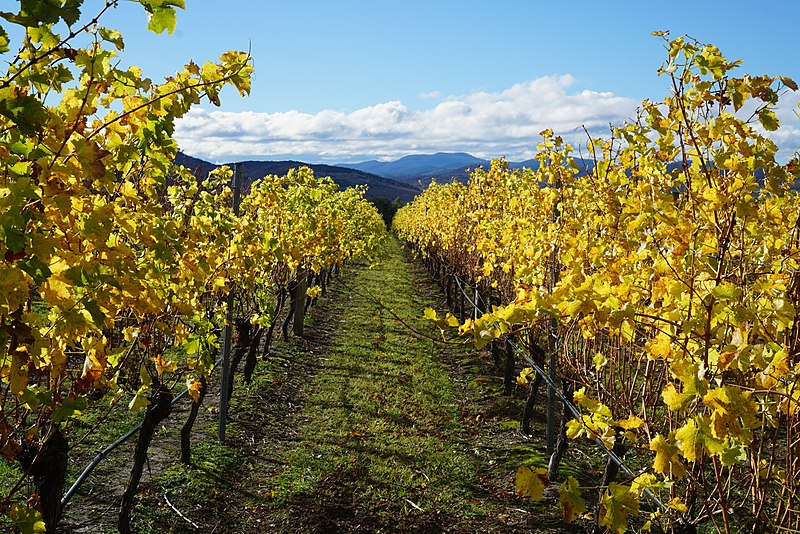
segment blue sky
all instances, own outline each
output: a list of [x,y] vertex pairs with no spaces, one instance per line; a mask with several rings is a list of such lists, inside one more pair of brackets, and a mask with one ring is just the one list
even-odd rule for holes
[[[246,158],[297,159],[314,162],[348,162],[370,159],[395,159],[409,153],[462,150],[484,157],[506,155],[514,161],[533,156],[539,130],[549,127],[579,143],[583,124],[598,133],[632,115],[643,98],[659,100],[667,94],[667,80],[655,74],[665,55],[662,40],[649,34],[654,30],[669,30],[673,36],[686,34],[719,47],[729,59],[744,58],[741,72],[779,74],[800,79],[800,42],[796,39],[800,2],[793,0],[766,2],[674,0],[667,2],[636,1],[444,0],[292,0],[187,0],[174,34],[157,36],[145,31],[146,19],[141,7],[125,1],[103,24],[121,30],[127,42],[122,61],[139,65],[155,80],[173,72],[190,59],[200,62],[215,58],[228,49],[253,50],[255,74],[251,97],[243,98],[232,92],[224,94],[221,109],[205,102],[179,125],[176,134],[184,151],[216,162]],[[800,146],[800,124],[794,115],[798,97],[790,93],[780,107],[785,126],[779,141],[785,157]],[[101,0],[86,0],[84,11],[87,16]]]

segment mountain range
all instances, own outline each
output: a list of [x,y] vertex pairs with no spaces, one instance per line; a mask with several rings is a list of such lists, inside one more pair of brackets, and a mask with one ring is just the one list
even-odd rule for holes
[[[491,162],[463,152],[447,153],[441,152],[434,154],[409,155],[394,161],[386,161],[371,160],[358,163],[344,163],[336,165],[318,164],[295,161],[265,161],[251,160],[242,162],[246,189],[252,181],[269,174],[283,175],[291,168],[307,166],[313,169],[316,176],[330,176],[342,189],[358,185],[368,185],[366,197],[372,199],[382,197],[392,200],[398,199],[402,202],[408,202],[434,179],[439,183],[448,182],[454,179],[464,182],[468,179],[469,171],[481,166],[487,169]],[[180,153],[175,161],[202,174],[206,174],[218,165]],[[509,162],[509,167],[514,168],[528,167],[536,170],[539,165],[538,160],[532,159],[519,162]],[[593,164],[592,160],[577,160],[578,164],[585,172],[592,168]]]
[[[491,161],[486,159],[481,159],[464,152],[448,153],[440,153],[425,155],[409,155],[394,161],[385,162],[374,160],[365,161],[360,163],[344,163],[337,166],[373,173],[408,184],[420,184],[424,187],[430,183],[431,179],[435,179],[439,182],[447,182],[454,178],[460,181],[466,181],[470,170],[480,167],[489,168]],[[527,167],[536,170],[539,166],[538,160],[533,159],[517,162],[508,162],[511,169]],[[593,161],[587,160],[575,159],[579,166],[585,172],[593,167]]]
[[[404,203],[408,202],[421,192],[433,179],[440,183],[446,183],[454,179],[464,182],[468,179],[469,171],[481,166],[487,169],[491,162],[463,152],[441,153],[409,155],[394,161],[371,160],[358,163],[345,163],[334,165],[305,163],[297,161],[260,161],[252,160],[243,162],[246,191],[252,181],[268,174],[285,175],[289,168],[304,166],[312,168],[317,176],[330,176],[342,189],[362,184],[368,187],[366,197],[370,199],[385,198],[391,201],[398,200]],[[176,162],[205,175],[217,165],[178,152]],[[574,158],[580,169],[580,176],[589,173],[595,164],[592,160]],[[539,169],[538,160],[531,159],[519,162],[509,162],[509,167]],[[680,164],[676,161],[666,167],[670,171],[680,168]],[[800,177],[789,186],[800,191]],[[757,171],[758,180],[764,180],[763,171]]]

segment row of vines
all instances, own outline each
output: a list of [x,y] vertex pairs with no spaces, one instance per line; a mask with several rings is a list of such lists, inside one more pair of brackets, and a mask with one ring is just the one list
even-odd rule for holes
[[[204,97],[218,106],[220,92],[228,85],[243,95],[249,93],[252,64],[247,53],[227,52],[216,63],[190,64],[158,85],[136,67],[122,68],[118,56],[125,47],[121,33],[101,26],[103,18],[118,2],[106,0],[92,16],[82,15],[83,1],[21,1],[18,13],[0,12],[8,31],[0,26],[0,54],[7,70],[0,74],[0,427],[0,455],[18,470],[18,479],[0,494],[0,524],[27,532],[56,531],[65,481],[71,421],[91,404],[115,404],[145,411],[136,449],[136,460],[123,500],[119,529],[128,533],[131,508],[153,432],[170,410],[174,392],[187,387],[197,409],[205,394],[231,304],[238,337],[234,366],[244,359],[246,373],[251,373],[259,354],[267,351],[278,316],[289,299],[295,312],[324,288],[326,273],[352,259],[373,257],[385,233],[384,222],[359,189],[339,191],[331,180],[316,178],[308,168],[254,181],[234,210],[229,169],[222,168],[201,179],[173,163],[178,147],[172,136],[175,122]],[[182,0],[140,0],[153,32],[172,31]]]
[[[502,159],[472,173],[467,183],[432,184],[420,197],[397,213],[393,229],[446,274],[466,280],[486,302],[496,303],[485,314],[457,322],[429,314],[446,331],[455,326],[480,347],[512,335],[543,364],[545,355],[555,356],[561,388],[569,393],[582,415],[567,418],[563,431],[570,439],[595,438],[623,458],[635,476],[605,476],[602,481],[566,479],[559,483],[564,520],[592,517],[598,526],[619,533],[629,528],[684,532],[704,528],[721,532],[800,531],[800,325],[796,315],[800,292],[800,198],[796,189],[798,162],[778,163],[776,144],[765,134],[780,128],[774,109],[781,93],[798,87],[786,77],[735,75],[739,62],[729,62],[715,46],[663,34],[669,60],[658,71],[669,82],[670,95],[661,102],[643,101],[636,119],[614,128],[609,138],[588,138],[577,161],[572,147],[550,131],[544,131],[536,169],[511,170]],[[540,499],[544,485],[557,483],[543,466],[531,466],[518,472],[517,489]]]

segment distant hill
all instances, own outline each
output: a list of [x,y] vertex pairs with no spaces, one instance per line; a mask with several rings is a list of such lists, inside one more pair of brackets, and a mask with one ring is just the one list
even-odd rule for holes
[[[340,164],[339,167],[347,167],[361,170],[392,178],[404,183],[415,186],[421,183],[423,187],[428,185],[433,178],[440,183],[448,182],[455,179],[466,183],[469,175],[468,171],[481,167],[488,168],[491,162],[485,159],[478,158],[467,153],[437,153],[429,155],[414,155],[406,156],[396,161],[384,162],[372,160],[354,164]],[[509,162],[509,168],[519,168],[526,167],[536,170],[539,166],[538,161],[534,159],[518,162]],[[592,161],[576,159],[583,174],[594,166]]]
[[[310,167],[318,177],[329,176],[343,189],[349,188],[357,185],[366,185],[368,189],[366,195],[368,199],[383,197],[393,200],[398,199],[403,202],[408,202],[421,192],[418,187],[356,169],[320,164],[312,164],[295,161],[251,161],[242,162],[242,171],[245,178],[244,185],[246,190],[252,182],[266,175],[272,174],[283,175],[287,173],[289,169],[304,166]],[[175,162],[203,175],[219,166],[200,159],[179,152]]]
[[356,169],[409,183],[413,183],[422,177],[443,174],[460,170],[467,167],[474,168],[481,165],[488,165],[489,161],[462,152],[458,153],[445,153],[442,152],[430,155],[409,155],[395,161],[387,162],[372,160],[354,164],[340,164],[339,166]]

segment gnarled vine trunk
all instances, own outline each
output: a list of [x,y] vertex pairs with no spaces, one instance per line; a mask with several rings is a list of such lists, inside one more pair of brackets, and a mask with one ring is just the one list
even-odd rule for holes
[[122,497],[122,501],[118,523],[118,529],[121,534],[132,534],[130,522],[134,501],[139,485],[147,457],[147,452],[155,432],[159,424],[166,419],[171,411],[173,394],[162,385],[154,382],[154,391],[149,400],[134,452],[133,465],[128,483]]
[[29,469],[36,493],[39,497],[42,517],[45,524],[47,533],[55,533],[61,514],[61,498],[64,492],[68,460],[68,443],[59,428],[55,429],[40,450],[26,454],[20,455],[20,462],[24,468]]

